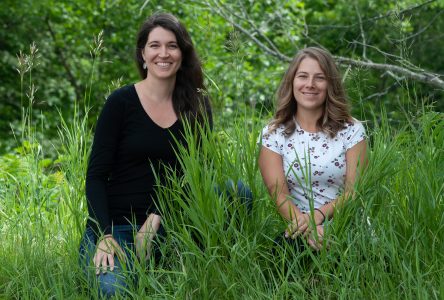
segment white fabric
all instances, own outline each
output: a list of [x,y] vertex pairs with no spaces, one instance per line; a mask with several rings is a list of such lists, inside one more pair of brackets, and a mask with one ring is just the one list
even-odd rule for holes
[[326,134],[322,132],[312,133],[305,131],[296,123],[296,129],[292,135],[285,137],[284,132],[284,126],[280,125],[277,129],[269,132],[269,125],[265,126],[262,132],[262,145],[267,148],[283,157],[283,165],[287,180],[289,191],[295,204],[303,211],[309,211],[309,201],[313,200],[314,208],[318,208],[336,199],[342,192],[345,184],[346,164],[346,151],[361,141],[365,139],[365,130],[361,122],[353,119],[353,122],[347,123],[346,128],[338,132],[335,138],[331,138]]

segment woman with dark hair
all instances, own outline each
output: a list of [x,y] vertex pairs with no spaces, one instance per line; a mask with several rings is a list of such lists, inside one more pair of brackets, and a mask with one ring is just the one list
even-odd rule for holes
[[317,250],[323,247],[322,238],[324,234],[324,222],[333,218],[335,207],[352,194],[355,181],[365,161],[366,150],[365,131],[363,125],[350,115],[345,92],[339,70],[331,54],[321,48],[309,47],[299,51],[291,63],[277,92],[277,109],[273,119],[262,131],[262,145],[259,158],[259,165],[264,182],[270,194],[275,200],[280,215],[289,222],[284,237],[294,239],[299,248],[304,245],[298,236],[304,236],[311,247]]
[[137,38],[136,61],[142,80],[132,85],[123,87],[113,92],[108,98],[98,119],[86,177],[86,193],[88,204],[89,218],[81,244],[80,251],[83,266],[88,266],[93,260],[101,295],[110,296],[125,289],[127,285],[121,269],[131,267],[132,252],[135,251],[140,259],[145,259],[150,256],[151,244],[156,235],[162,235],[161,217],[156,208],[156,176],[162,181],[165,177],[165,165],[174,170],[177,166],[176,142],[184,143],[183,132],[183,120],[204,126],[204,120],[209,120],[211,125],[211,114],[209,102],[203,93],[205,91],[202,68],[187,30],[172,14],[159,13],[152,16],[141,25]]

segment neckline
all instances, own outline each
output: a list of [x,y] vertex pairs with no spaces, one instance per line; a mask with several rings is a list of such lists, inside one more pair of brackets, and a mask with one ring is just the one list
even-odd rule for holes
[[148,119],[151,122],[157,127],[162,130],[169,130],[171,129],[178,123],[179,119],[178,117],[175,121],[175,122],[168,127],[163,127],[161,126],[153,120],[147,111],[146,111],[141,102],[141,100],[137,91],[135,87],[135,84],[133,84],[132,87],[134,93],[136,97],[139,107],[144,113],[144,114]]
[[318,134],[322,133],[322,130],[314,131],[315,132],[307,130],[301,127],[301,126],[298,122],[294,116],[293,118],[294,123],[295,121],[296,127],[297,128],[298,128],[303,131],[309,134]]

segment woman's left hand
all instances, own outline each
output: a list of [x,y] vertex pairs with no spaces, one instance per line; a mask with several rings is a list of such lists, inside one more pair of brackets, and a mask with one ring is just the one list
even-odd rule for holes
[[148,218],[137,233],[135,237],[135,243],[136,253],[140,260],[147,260],[151,255],[151,250],[152,242],[158,229],[159,229],[161,221],[161,216],[154,214],[150,214]]
[[310,246],[315,250],[317,251],[322,249],[324,244],[323,245],[324,230],[324,226],[322,225],[317,225],[316,228],[316,234],[313,230],[307,237],[307,241]]

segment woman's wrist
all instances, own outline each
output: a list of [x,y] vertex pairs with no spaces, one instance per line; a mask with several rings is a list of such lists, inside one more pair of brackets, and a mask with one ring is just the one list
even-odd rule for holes
[[145,239],[147,238],[152,239],[155,235],[160,225],[160,221],[161,219],[160,215],[154,214],[156,213],[152,213],[148,215],[147,219],[143,225],[140,228],[136,234],[136,237]]
[[152,234],[152,232],[150,231],[139,231],[135,234],[139,234],[137,235],[142,234],[140,235]]
[[305,217],[306,216],[306,212],[305,212],[299,211],[301,212],[296,212],[295,215],[296,216],[289,220],[292,222],[297,224],[300,219]]
[[102,236],[99,238],[99,241],[102,241],[106,239],[113,238],[113,235],[111,234],[106,234]]
[[326,218],[326,216],[322,210],[318,208],[315,208],[314,211],[314,213],[318,212],[321,216],[322,218],[321,222],[317,222],[316,221],[317,225],[323,224],[325,222]]

